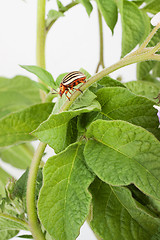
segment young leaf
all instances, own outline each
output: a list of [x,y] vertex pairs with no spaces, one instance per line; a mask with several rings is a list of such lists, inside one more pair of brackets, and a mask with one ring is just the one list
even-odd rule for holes
[[6,149],[2,149],[0,152],[0,157],[3,161],[8,163],[17,168],[24,169],[26,169],[30,164],[32,160],[34,152],[34,150],[33,146],[29,143],[24,143],[26,144],[22,144],[10,147]]
[[44,183],[39,195],[38,207],[39,217],[44,227],[55,240],[75,240],[79,233],[80,227],[84,222],[88,214],[91,197],[87,189],[92,181],[93,181],[94,177],[88,169],[85,164],[83,153],[83,145],[79,143],[71,145],[64,151],[59,154],[49,158],[44,168]]
[[13,78],[10,78],[12,79],[0,77],[0,118],[1,118],[8,114],[12,112],[21,110],[31,105],[36,104],[41,102],[39,91],[35,85],[35,82],[28,78],[24,76],[17,76]]
[[65,15],[61,12],[54,10],[50,10],[47,16],[46,23],[46,28],[48,28],[48,27],[52,21],[56,20],[60,17]]
[[85,8],[87,12],[87,13],[89,17],[91,13],[93,8],[92,5],[89,0],[77,0],[78,2],[82,4]]
[[111,30],[113,34],[113,32],[114,28],[116,24],[118,16],[117,6],[114,0],[96,0],[98,7],[102,14],[104,18],[106,23]]
[[124,88],[114,87],[116,88],[111,88],[107,87],[109,88],[103,88],[97,91],[97,99],[101,105],[102,109],[102,114],[103,114],[107,117],[112,120],[115,119],[124,120],[139,126],[141,126],[145,128],[149,131],[156,135],[157,138],[160,138],[160,132],[158,128],[159,124],[159,122],[157,116],[157,111],[153,108],[154,102],[144,97],[138,96],[137,96],[129,91],[128,89]]
[[91,139],[87,142],[85,147],[84,154],[86,161],[88,165],[102,181],[104,181],[109,184],[119,186],[124,185],[128,185],[132,183],[144,193],[153,197],[160,200],[160,177],[159,173],[160,167],[160,143],[153,135],[142,128],[134,125],[127,122],[116,120],[118,121],[111,121],[97,120],[90,125],[87,131],[87,137]]
[[52,76],[49,72],[42,68],[37,66],[23,65],[21,65],[21,67],[30,72],[34,74],[43,81],[46,85],[51,87],[54,88],[55,88],[55,84],[54,80]]
[[57,1],[58,9],[61,11],[65,11],[66,9],[66,7],[62,4],[60,0],[55,0]]
[[144,18],[143,15],[139,9],[134,3],[124,0],[123,7],[123,11],[121,12],[122,30],[122,57],[126,55],[128,53],[140,42],[143,37],[145,33],[144,27],[145,29],[146,22],[144,22]]
[[30,141],[34,139],[34,137],[30,135],[30,132],[37,128],[40,124],[41,123],[47,119],[51,112],[54,105],[53,103],[44,103],[40,104],[34,105],[23,110],[15,113],[13,113],[4,118],[0,120],[0,148],[6,147],[15,144],[27,141]]
[[147,97],[148,98],[153,101],[157,101],[154,99],[157,95],[158,96],[159,91],[160,87],[156,84],[151,82],[141,81],[130,81],[125,84],[129,90],[133,92],[135,94]]
[[[100,110],[100,108],[99,104],[95,99],[90,106],[82,108],[75,110],[71,110],[57,114],[53,114],[32,133],[32,135],[36,136],[39,140],[46,143],[55,150],[56,154],[57,153],[65,149],[68,145],[72,143],[76,140],[75,137],[72,140],[69,135],[68,137],[68,132],[70,131],[69,124],[71,119],[84,112],[96,111]],[[74,132],[73,135],[74,136]]]
[[158,231],[159,223],[160,225],[160,220],[157,218],[137,207],[136,201],[132,197],[131,192],[127,189],[123,187],[114,187],[107,184],[97,179],[90,185],[90,190],[93,198],[92,202],[93,208],[91,224],[92,229],[103,239],[107,240],[114,239],[122,240],[126,239],[131,240],[150,240],[153,235]]

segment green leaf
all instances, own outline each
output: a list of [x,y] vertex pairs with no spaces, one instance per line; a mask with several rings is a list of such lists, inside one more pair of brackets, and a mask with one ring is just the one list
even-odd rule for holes
[[[32,133],[35,136],[41,141],[46,143],[55,150],[56,154],[64,149],[70,144],[76,141],[75,137],[74,136],[74,131],[73,134],[73,138],[70,138],[70,134],[69,133],[73,130],[71,129],[70,128],[70,124],[72,129],[71,119],[72,119],[78,115],[85,112],[95,111],[99,111],[100,107],[99,103],[95,100],[91,101],[93,102],[89,106],[78,109],[78,103],[77,101],[77,105],[72,105],[72,107],[69,111],[60,113],[58,114],[53,114]],[[76,110],[72,110],[75,106]],[[88,102],[89,104],[89,99]]]
[[130,2],[124,0],[123,7],[123,14],[121,14],[122,28],[122,57],[124,56],[132,50],[141,40],[145,34],[145,28],[146,22],[144,22],[144,17],[141,11],[134,3]]
[[153,74],[152,72],[153,76],[154,77],[160,77],[160,62],[156,62],[154,67],[153,70]]
[[24,143],[26,144],[22,144],[10,147],[6,149],[2,149],[0,152],[0,157],[3,161],[8,163],[17,168],[24,169],[26,169],[30,164],[32,160],[34,152],[34,150],[33,146],[29,143]]
[[82,4],[85,8],[87,12],[87,13],[89,17],[91,13],[93,8],[92,5],[89,0],[77,0],[78,2]]
[[160,0],[153,0],[151,1],[147,4],[145,5],[143,9],[147,12],[149,12],[153,14],[155,14],[159,12],[160,10]]
[[62,82],[62,81],[64,77],[64,76],[68,74],[68,72],[64,73],[63,73],[58,76],[56,80],[56,84],[58,88],[59,87],[61,82]]
[[[24,201],[24,204],[26,204],[26,199],[27,183],[29,170],[28,168],[16,182],[14,186],[14,188],[12,194],[12,199],[17,198],[15,197],[22,199],[20,200]],[[39,192],[42,185],[42,171],[41,167],[38,171],[36,182],[36,194],[35,198],[37,201],[39,193]]]
[[139,44],[140,45],[143,43],[150,33],[151,31],[151,27],[150,20],[151,20],[147,13],[145,11],[141,10],[142,15],[144,24],[145,24],[145,27],[143,29],[143,36]]
[[5,196],[5,185],[7,184],[9,177],[11,177],[8,173],[1,168],[0,169],[0,195]]
[[10,239],[18,234],[18,231],[16,230],[7,230],[9,231],[6,230],[2,231],[4,230],[0,231],[0,239],[6,240],[10,240]]
[[88,214],[90,205],[91,197],[87,189],[92,181],[94,180],[94,177],[88,169],[85,164],[83,153],[83,144],[77,143],[70,146],[64,151],[59,154],[49,158],[44,168],[44,181],[42,189],[41,188],[38,204],[38,209],[39,217],[44,227],[55,240],[75,240],[79,233],[80,227],[84,222]]
[[20,235],[16,237],[27,239],[28,240],[29,239],[33,239],[33,236],[31,235]]
[[96,0],[98,7],[104,18],[106,23],[111,30],[112,32],[112,34],[118,18],[118,13],[117,6],[114,0]]
[[99,84],[105,87],[124,87],[125,89],[125,85],[123,84],[119,81],[112,78],[108,76],[103,77],[99,82],[98,80],[98,84]]
[[86,80],[90,78],[91,77],[90,73],[88,73],[85,69],[81,68],[80,67],[79,71],[86,75]]
[[44,103],[40,104],[34,105],[23,110],[15,113],[13,113],[0,120],[0,148],[3,148],[15,144],[27,141],[30,141],[34,139],[34,137],[30,135],[31,132],[37,128],[40,124],[41,123],[47,119],[51,112],[54,105],[53,103]]
[[97,179],[91,184],[90,190],[93,197],[92,205],[93,205],[92,219],[90,224],[92,228],[102,239],[107,240],[113,239],[124,240],[124,239],[129,240],[151,240],[151,237],[158,231],[159,223],[160,225],[160,220],[157,218],[137,207],[136,201],[132,197],[131,192],[127,189],[123,187],[116,187],[110,186]]
[[15,77],[10,79],[8,78],[0,77],[0,118],[1,118],[10,113],[19,110],[26,108],[28,106],[41,102],[39,91],[35,85],[35,82],[26,77],[22,76],[17,76]]
[[90,125],[87,132],[87,137],[92,139],[87,142],[85,147],[84,154],[87,164],[101,180],[109,184],[119,186],[124,185],[128,185],[132,183],[144,193],[153,197],[160,200],[160,177],[159,173],[160,169],[160,143],[153,135],[142,128],[134,125],[127,122],[118,120],[112,121],[97,120]]
[[46,21],[46,28],[48,28],[48,26],[49,26],[51,22],[56,20],[60,17],[64,16],[65,15],[61,12],[54,10],[50,10],[48,13]]
[[46,85],[51,87],[54,88],[55,88],[55,84],[54,80],[52,76],[49,72],[42,68],[37,66],[23,65],[21,65],[21,67],[30,72],[34,74],[43,81]]
[[27,226],[26,222],[25,225],[24,225],[23,222],[23,221],[17,218],[13,218],[13,217],[7,214],[0,213],[0,229],[7,230],[27,230],[29,229],[25,226],[26,224]]
[[129,91],[128,89],[124,88],[114,87],[116,88],[111,88],[107,87],[109,88],[103,88],[97,91],[97,99],[101,105],[102,109],[102,114],[103,114],[110,119],[113,120],[119,119],[120,120],[124,120],[134,124],[145,128],[149,131],[156,135],[157,139],[158,138],[160,137],[160,132],[158,128],[159,124],[158,118],[157,117],[157,113],[156,109],[153,108],[154,102],[146,98],[141,96],[137,96]]
[[57,1],[58,9],[61,11],[65,11],[67,8],[60,2],[62,1],[56,0]]
[[129,90],[133,92],[135,94],[147,97],[148,98],[153,101],[155,101],[154,98],[158,95],[160,87],[156,84],[151,82],[141,81],[130,81],[125,84]]

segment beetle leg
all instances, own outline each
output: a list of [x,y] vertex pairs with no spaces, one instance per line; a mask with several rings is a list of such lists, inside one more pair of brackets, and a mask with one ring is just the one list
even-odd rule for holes
[[84,92],[80,89],[78,88],[76,88],[78,89],[74,88],[73,87],[74,90],[79,91],[82,93]]
[[70,99],[67,94],[69,91],[70,95],[72,93],[68,90],[70,89],[66,90],[65,94],[69,101],[70,101]]

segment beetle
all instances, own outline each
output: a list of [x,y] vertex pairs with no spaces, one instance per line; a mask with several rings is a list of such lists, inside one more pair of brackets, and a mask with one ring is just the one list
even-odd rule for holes
[[82,72],[78,71],[73,71],[64,76],[64,78],[63,78],[59,88],[60,88],[60,91],[57,93],[61,96],[61,98],[64,93],[65,93],[65,94],[69,101],[70,101],[70,97],[68,97],[67,93],[69,92],[71,94],[70,90],[74,90],[79,91],[83,93],[81,89],[77,88],[73,88],[76,86],[81,83],[85,83],[86,81],[86,77]]

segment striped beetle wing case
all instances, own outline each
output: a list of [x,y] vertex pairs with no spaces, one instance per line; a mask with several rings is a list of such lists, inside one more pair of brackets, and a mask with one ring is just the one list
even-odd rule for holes
[[65,85],[70,85],[71,83],[79,81],[78,82],[80,81],[78,80],[85,80],[86,78],[86,77],[82,72],[76,71],[74,71],[69,73],[63,78],[62,83],[65,87]]

